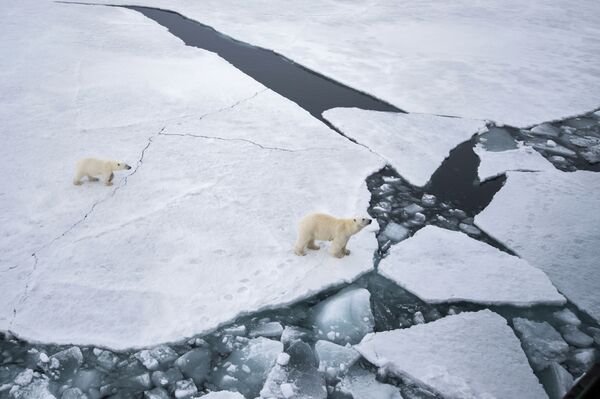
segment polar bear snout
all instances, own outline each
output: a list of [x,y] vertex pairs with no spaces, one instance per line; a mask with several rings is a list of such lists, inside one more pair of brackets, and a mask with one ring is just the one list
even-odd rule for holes
[[354,219],[354,220],[360,227],[364,227],[372,223],[372,219],[368,218],[361,218],[357,219]]
[[131,168],[131,166],[126,164],[125,167],[126,170],[130,170]]

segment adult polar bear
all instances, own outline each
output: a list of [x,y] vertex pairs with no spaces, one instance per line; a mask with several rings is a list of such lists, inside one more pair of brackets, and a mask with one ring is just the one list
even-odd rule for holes
[[121,170],[128,170],[132,167],[122,161],[108,160],[102,160],[94,158],[86,158],[79,161],[77,165],[77,169],[73,184],[78,185],[82,184],[81,179],[85,176],[87,176],[89,181],[96,181],[98,180],[97,176],[101,176],[105,185],[108,186],[112,185],[112,180],[114,176],[114,171]]
[[334,257],[341,258],[351,253],[346,247],[347,243],[351,236],[357,233],[373,221],[367,218],[339,219],[329,215],[318,213],[314,213],[308,215],[301,219],[299,226],[298,237],[294,249],[295,254],[301,256],[305,255],[305,248],[316,250],[321,249],[314,240],[327,241],[333,241],[329,251]]

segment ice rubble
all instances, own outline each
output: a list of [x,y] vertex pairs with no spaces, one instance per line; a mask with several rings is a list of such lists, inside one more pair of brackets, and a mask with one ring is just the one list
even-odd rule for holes
[[409,328],[368,334],[355,348],[368,360],[387,373],[400,376],[407,375],[416,381],[429,386],[449,398],[547,398],[546,393],[529,367],[527,359],[521,349],[519,341],[503,318],[487,309],[475,313],[468,312],[446,317],[426,324],[417,325]]
[[272,368],[275,364],[278,356],[283,350],[283,345],[281,342],[261,337],[250,340],[246,345],[239,349],[234,350],[227,358],[224,363],[213,372],[212,379],[219,389],[237,391],[247,397],[255,397],[260,391]]
[[202,398],[207,399],[245,399],[244,396],[237,392],[225,391],[219,391],[215,392],[211,392],[206,395],[203,395]]
[[332,377],[336,377],[345,373],[361,356],[352,348],[348,346],[343,346],[324,340],[318,340],[315,345],[315,349],[319,364],[319,370],[326,373]]
[[337,108],[324,112],[323,116],[345,134],[357,140],[382,156],[397,170],[399,174],[413,184],[419,186],[425,185],[435,171],[453,148],[460,143],[469,139],[486,125],[483,121],[458,118],[450,118],[428,115],[394,113],[364,110],[353,108]]
[[510,255],[482,242],[473,239],[462,233],[444,229],[430,225],[421,229],[412,237],[391,248],[389,255],[380,262],[378,272],[419,297],[426,302],[431,303],[466,301],[491,305],[506,304],[521,306],[528,306],[536,304],[562,304],[567,302],[557,291],[544,273],[518,257]]
[[[407,111],[497,120],[511,125],[526,126],[564,116],[578,114],[597,107],[597,94],[600,89],[597,66],[600,62],[600,45],[596,43],[598,4],[593,0],[579,0],[567,14],[561,1],[491,1],[474,8],[469,0],[449,3],[441,0],[424,2],[369,1],[364,3],[342,2],[336,0],[295,2],[284,7],[268,2],[255,3],[252,7],[239,7],[238,2],[217,0],[201,1],[138,0],[136,4],[174,10],[242,41],[276,51],[305,66],[336,80],[390,102]],[[132,4],[125,0],[101,0],[106,3]]]
[[[0,329],[10,328],[24,338],[61,343],[92,343],[117,348],[138,347],[177,339],[212,329],[242,313],[291,303],[329,287],[352,280],[371,269],[376,242],[373,231],[362,231],[348,243],[353,255],[341,260],[330,257],[325,249],[297,258],[291,251],[299,217],[316,210],[343,216],[365,215],[370,195],[363,179],[383,165],[383,161],[365,149],[336,134],[294,104],[264,88],[213,54],[185,47],[163,29],[136,12],[115,8],[94,8],[53,3],[21,2],[13,4],[0,25],[3,40],[14,40],[10,68],[2,68],[2,94],[10,93],[10,103],[0,109],[2,120],[11,120],[5,133],[10,145],[0,148],[2,158],[10,167],[6,194],[0,197],[1,221],[8,234],[1,244],[0,290]],[[135,166],[129,175],[118,175],[112,188],[90,183],[76,188],[71,183],[74,161],[92,151],[93,155],[123,159]],[[17,33],[24,29],[39,33],[34,41]],[[31,168],[31,160],[44,163],[44,168]],[[29,82],[31,76],[46,76],[42,82]],[[40,63],[29,62],[31,53],[39,55]]]
[[562,399],[573,385],[573,376],[558,363],[553,363],[541,374],[541,378],[547,390],[549,399]]
[[522,318],[515,318],[513,322],[515,330],[523,342],[523,346],[534,369],[541,371],[554,362],[562,362],[566,360],[569,348],[567,343],[563,340],[559,332],[546,322],[537,322]]
[[477,154],[481,161],[478,168],[478,176],[480,181],[484,181],[509,171],[540,171],[555,170],[554,166],[539,153],[531,147],[524,145],[519,145],[517,149],[502,151],[489,151],[479,144],[474,147],[474,152]]
[[600,186],[600,174],[586,171],[579,171],[568,173],[557,171],[546,171],[534,173],[508,172],[507,184],[494,196],[492,202],[475,219],[475,223],[495,238],[502,242],[531,264],[543,270],[561,292],[578,307],[596,319],[600,321],[600,296],[597,295],[600,276],[597,245],[600,240],[600,193],[595,188]]

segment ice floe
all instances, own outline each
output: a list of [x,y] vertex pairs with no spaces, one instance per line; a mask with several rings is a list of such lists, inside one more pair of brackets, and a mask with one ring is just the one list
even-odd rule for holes
[[391,385],[382,383],[376,380],[375,375],[363,369],[355,367],[346,375],[336,387],[341,393],[352,395],[352,399],[403,399],[398,388]]
[[345,134],[357,140],[382,156],[397,170],[399,174],[413,184],[419,186],[424,186],[452,149],[462,142],[469,139],[486,125],[483,121],[457,118],[447,118],[429,115],[409,114],[370,111],[353,108],[336,108],[323,113],[324,117]]
[[[566,116],[580,114],[597,107],[600,88],[597,66],[600,62],[600,44],[596,43],[598,6],[594,0],[581,0],[566,14],[562,2],[537,0],[531,2],[493,0],[475,7],[467,0],[449,3],[441,0],[427,2],[401,3],[394,1],[341,2],[336,0],[295,2],[284,6],[268,2],[253,3],[251,7],[240,7],[238,2],[215,0],[202,1],[138,0],[136,4],[174,10],[242,41],[276,51],[305,66],[336,80],[390,102],[406,111],[489,119],[516,126],[527,126]],[[106,3],[132,4],[126,0],[101,0]]]
[[534,173],[509,172],[506,184],[494,197],[492,201],[475,219],[476,224],[492,236],[500,241],[530,263],[544,271],[563,295],[581,309],[597,320],[600,320],[600,297],[597,293],[600,279],[600,268],[598,268],[598,244],[600,240],[600,192],[595,188],[600,187],[600,174],[586,171],[579,171],[568,173],[557,171],[547,171]]
[[517,149],[502,151],[487,151],[482,145],[478,144],[474,148],[475,153],[477,154],[481,161],[478,168],[478,176],[480,181],[484,181],[509,171],[536,171],[555,170],[554,166],[539,153],[531,147],[524,145],[519,145]]
[[[2,160],[11,165],[8,189],[0,198],[1,221],[7,233],[0,245],[0,298],[0,329],[11,329],[24,338],[61,343],[95,344],[121,349],[171,341],[208,331],[244,313],[292,303],[334,285],[345,284],[373,268],[372,257],[378,244],[372,231],[364,231],[350,240],[351,255],[341,260],[330,257],[325,248],[297,258],[291,250],[295,238],[297,221],[308,212],[320,211],[342,216],[365,216],[370,196],[364,178],[384,165],[382,159],[337,134],[294,104],[260,85],[213,54],[188,47],[139,13],[117,8],[30,2],[13,4],[2,26],[3,40],[14,40],[13,68],[3,69],[2,93],[12,92],[10,106],[1,110],[2,120],[12,120],[7,132],[8,145],[2,147]],[[111,188],[92,183],[77,187],[70,184],[76,159],[90,154],[125,160],[134,166],[129,175],[117,176]],[[45,33],[26,40],[15,33],[17,28]],[[31,85],[30,76],[48,76],[38,85]],[[29,62],[32,52],[40,58],[40,63]]]
[[524,349],[534,369],[541,371],[554,362],[563,362],[567,357],[569,347],[567,343],[563,340],[559,332],[546,322],[538,322],[522,318],[515,318],[513,321],[514,327],[517,333],[522,340]]
[[432,322],[403,329],[368,334],[360,344],[355,347],[365,358],[385,372],[400,376],[407,376],[419,383],[424,384],[450,398],[547,398],[546,394],[532,371],[516,337],[504,318],[488,310],[473,313],[468,312],[446,317]]
[[528,306],[538,304],[563,304],[566,300],[558,292],[544,273],[518,257],[510,255],[489,245],[471,238],[462,233],[433,226],[426,226],[410,238],[391,248],[389,255],[380,262],[378,272],[429,303],[454,302],[465,301],[491,305],[506,304],[521,306]]

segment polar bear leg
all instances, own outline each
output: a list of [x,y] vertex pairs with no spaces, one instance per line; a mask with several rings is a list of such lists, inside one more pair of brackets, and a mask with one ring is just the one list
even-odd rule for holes
[[100,180],[99,179],[99,178],[92,176],[88,174],[89,175],[86,175],[88,179],[88,181],[92,182]]
[[335,237],[332,244],[330,248],[330,254],[338,258],[342,258],[346,255],[346,251],[345,247],[348,241],[348,238],[344,237]]
[[108,174],[106,172],[103,176],[103,179],[104,183],[106,186],[110,186],[113,184],[112,182],[114,175],[111,170]]
[[303,256],[305,255],[305,251],[304,251],[308,244],[310,240],[310,237],[306,237],[306,236],[307,235],[300,233],[296,242],[294,249],[295,254],[299,256]]
[[320,248],[320,246],[315,243],[314,239],[312,240],[310,240],[307,245],[307,248],[313,250],[319,250]]
[[80,185],[82,184],[81,180],[83,176],[83,174],[78,170],[74,179],[73,182],[74,185]]

